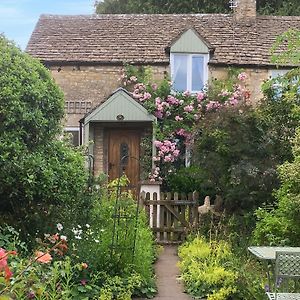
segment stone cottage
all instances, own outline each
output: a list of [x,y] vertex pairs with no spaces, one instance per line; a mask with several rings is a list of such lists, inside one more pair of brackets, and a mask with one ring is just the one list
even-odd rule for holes
[[123,154],[138,158],[124,163],[123,168],[134,184],[139,180],[138,161],[140,154],[140,137],[150,130],[155,118],[136,102],[126,90],[118,89],[120,83],[118,79],[125,63],[151,66],[155,80],[163,78],[167,72],[171,77],[175,89],[196,92],[202,89],[208,79],[217,78],[222,79],[227,73],[226,69],[230,66],[243,68],[249,77],[248,83],[253,99],[259,96],[262,81],[288,69],[293,66],[280,66],[279,70],[270,60],[269,50],[278,35],[291,28],[300,30],[300,17],[260,16],[256,15],[256,0],[238,0],[232,14],[129,15],[80,15],[76,16],[42,15],[37,23],[26,50],[31,55],[41,60],[44,65],[48,67],[57,83],[62,89],[65,95],[66,122],[65,129],[73,134],[74,144],[82,142],[88,144],[91,139],[90,150],[94,158],[94,173],[107,172],[112,179],[117,176],[119,168],[119,159]]

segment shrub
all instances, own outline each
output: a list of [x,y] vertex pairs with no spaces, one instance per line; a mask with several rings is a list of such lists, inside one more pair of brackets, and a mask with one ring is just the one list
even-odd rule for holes
[[179,249],[179,256],[181,259],[179,265],[181,272],[181,277],[184,282],[187,292],[196,297],[202,298],[206,297],[210,300],[225,299],[236,292],[236,284],[237,274],[228,263],[232,258],[232,253],[228,244],[223,241],[207,243],[202,237],[196,237],[195,239],[182,245]]
[[268,150],[268,140],[265,139],[264,132],[261,127],[260,122],[254,109],[246,104],[241,104],[234,107],[224,107],[205,115],[196,130],[195,137],[195,145],[193,153],[193,164],[199,167],[206,175],[206,184],[214,185],[217,194],[221,195],[225,202],[225,207],[231,210],[244,209],[250,209],[259,205],[262,201],[267,202],[273,202],[272,193],[273,188],[277,186],[276,158],[272,157]]
[[293,158],[291,140],[295,135],[295,131],[300,123],[300,68],[298,68],[290,71],[286,74],[267,81],[263,84],[262,89],[265,97],[262,99],[258,108],[258,112],[267,140],[269,140],[268,146],[273,157],[275,157],[280,164],[287,160],[291,160]]
[[171,174],[167,175],[165,183],[169,191],[188,193],[195,191],[200,192],[201,196],[209,195],[214,196],[216,193],[213,183],[208,181],[206,175],[205,170],[200,168],[196,166],[192,166],[190,167],[182,168]]
[[[104,275],[95,282],[108,293],[110,287],[112,289],[118,288],[109,285],[114,284],[126,287],[128,282],[133,275],[135,285],[127,292],[139,294],[152,294],[156,291],[153,276],[153,262],[155,257],[153,236],[147,224],[145,212],[142,210],[137,211],[137,204],[130,193],[123,191],[116,202],[116,189],[117,179],[106,187],[102,187],[99,191],[95,191],[91,196],[91,202],[88,221],[79,224],[74,223],[71,227],[63,229],[61,233],[65,234],[69,238],[73,260],[78,263],[85,261],[93,272],[100,272]],[[120,183],[126,184],[126,180],[123,178]]]
[[87,175],[84,169],[84,158],[81,152],[70,147],[66,142],[57,139],[62,131],[61,121],[64,115],[64,104],[63,95],[51,77],[50,73],[41,63],[22,52],[2,36],[0,36],[0,146],[0,212],[7,221],[22,227],[24,233],[30,232],[32,234],[37,228],[42,229],[51,218],[55,210],[51,210],[51,206],[57,208],[56,213],[63,207],[76,205],[81,200],[81,195],[86,186]]
[[296,136],[294,139],[293,150],[294,160],[291,162],[286,162],[279,167],[279,172],[281,181],[281,185],[276,193],[276,197],[278,201],[277,206],[270,211],[266,209],[261,208],[257,210],[258,221],[254,233],[254,237],[256,242],[261,245],[290,245],[297,246],[300,238],[300,220],[299,216],[300,210],[300,176],[299,172],[300,166],[300,129],[298,129]]

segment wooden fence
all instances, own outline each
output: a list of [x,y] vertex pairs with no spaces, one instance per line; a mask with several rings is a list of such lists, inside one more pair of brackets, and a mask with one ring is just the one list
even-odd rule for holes
[[144,205],[146,211],[149,217],[149,224],[155,234],[158,243],[176,243],[181,242],[190,231],[198,226],[198,200],[199,196],[197,192],[191,193],[187,195],[183,193],[179,195],[178,193],[163,193],[159,194],[155,193],[148,193],[142,192],[140,196],[140,203]]

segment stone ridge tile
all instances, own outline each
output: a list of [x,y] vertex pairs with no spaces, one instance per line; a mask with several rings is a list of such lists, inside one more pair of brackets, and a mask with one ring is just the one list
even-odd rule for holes
[[270,65],[269,50],[278,35],[291,28],[300,30],[300,17],[264,16],[258,16],[251,25],[236,23],[232,15],[220,14],[190,14],[168,15],[153,15],[80,15],[76,16],[42,15],[36,25],[26,49],[29,54],[45,62],[90,62],[107,63],[111,62],[118,63],[127,62],[146,63],[169,63],[169,55],[165,50],[174,39],[189,28],[193,28],[215,48],[210,63],[229,64],[255,64]]

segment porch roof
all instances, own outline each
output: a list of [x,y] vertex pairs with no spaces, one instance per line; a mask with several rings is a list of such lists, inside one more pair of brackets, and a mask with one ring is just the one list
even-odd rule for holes
[[156,121],[156,117],[151,114],[139,103],[134,99],[128,91],[123,88],[119,88],[111,94],[105,102],[100,104],[82,118],[79,122],[86,124],[92,122],[151,122]]

